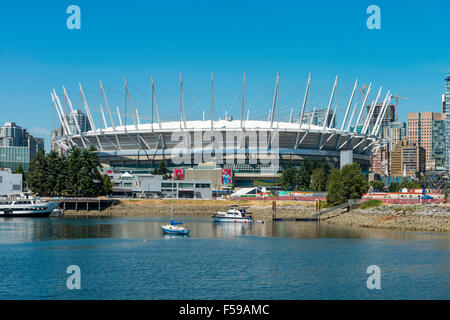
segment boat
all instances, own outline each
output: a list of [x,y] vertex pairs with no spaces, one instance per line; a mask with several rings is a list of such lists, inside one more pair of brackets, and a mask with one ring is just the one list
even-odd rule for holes
[[190,232],[190,230],[184,226],[182,222],[175,222],[175,221],[171,219],[171,223],[167,225],[164,225],[161,227],[164,234],[184,235],[188,235]]
[[237,205],[232,205],[227,212],[218,212],[212,215],[214,222],[223,222],[246,223],[251,223],[253,222],[253,218],[251,214],[252,213],[247,213],[246,209],[249,207],[245,207],[239,208],[239,206]]
[[172,184],[171,205],[171,217],[170,224],[165,225],[161,226],[162,230],[164,234],[179,235],[187,235],[190,233],[190,229],[184,226],[182,222],[177,222],[173,220],[173,182]]
[[48,217],[54,210],[58,208],[60,202],[50,202],[38,199],[29,199],[15,198],[7,199],[0,199],[0,217]]

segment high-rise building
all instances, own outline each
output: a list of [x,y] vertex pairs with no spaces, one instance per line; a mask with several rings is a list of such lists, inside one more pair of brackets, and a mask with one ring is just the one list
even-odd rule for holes
[[432,156],[434,163],[434,170],[441,171],[445,170],[445,116],[440,120],[433,120],[432,139]]
[[390,122],[389,125],[384,128],[383,136],[387,139],[389,139],[388,150],[388,151],[392,151],[397,143],[403,139],[406,135],[406,124],[403,122]]
[[44,140],[40,138],[35,138],[24,129],[12,122],[6,122],[3,127],[0,128],[0,167],[5,168],[9,168],[15,172],[20,165],[26,171],[28,170],[30,161],[32,160],[36,152],[40,150],[44,150]]
[[[378,134],[382,136],[382,138],[389,138],[385,136],[384,137],[385,129],[385,128],[389,126],[389,124],[396,121],[395,112],[395,105],[391,104],[387,106],[387,107],[385,115],[381,122],[381,123]],[[367,133],[371,133],[376,123],[377,119],[380,115],[381,110],[382,108],[382,104],[377,104],[374,108],[372,115],[369,122],[368,129]],[[369,105],[367,106],[366,107],[366,117],[370,114],[370,110],[371,106]]]
[[[66,115],[67,123],[69,127],[70,132],[75,135],[80,133],[78,127],[80,128],[81,133],[91,130],[90,122],[89,124],[88,117],[79,110],[74,110],[71,113]],[[51,136],[51,150],[58,152],[58,153],[63,154],[63,150],[62,146],[61,146],[56,143],[57,138],[64,135],[64,131],[62,127],[60,127],[53,130]]]
[[370,160],[370,165],[369,172],[371,172],[375,173],[380,176],[388,176],[389,174],[389,151],[381,148],[371,155]]
[[[426,170],[435,170],[435,162],[433,158],[433,121],[440,121],[444,120],[445,115],[441,113],[427,112],[420,113],[408,113],[407,132],[407,138],[408,142],[418,145],[424,148],[426,152]],[[439,128],[436,125],[435,128]]]
[[403,141],[398,142],[394,149],[390,154],[390,176],[395,177],[410,177],[414,176],[418,172],[423,172],[425,169],[425,149],[415,144],[410,142],[406,139],[401,140]]
[[[309,125],[309,124],[317,126],[323,126],[325,118],[327,113],[327,109],[317,109],[315,110],[309,111],[305,111],[303,117],[302,124],[306,124]],[[327,127],[335,128],[336,126],[336,118],[335,113],[332,109],[330,111],[327,118]]]
[[446,108],[445,129],[445,149],[446,159],[445,164],[446,162],[445,168],[448,173],[450,173],[450,76],[446,76],[445,80],[446,82],[446,87],[445,102]]
[[73,110],[70,114],[66,115],[67,120],[70,130],[72,134],[79,134],[78,129],[76,123],[77,121],[80,128],[81,133],[91,130],[91,127],[88,120],[87,116],[84,114],[79,110]]

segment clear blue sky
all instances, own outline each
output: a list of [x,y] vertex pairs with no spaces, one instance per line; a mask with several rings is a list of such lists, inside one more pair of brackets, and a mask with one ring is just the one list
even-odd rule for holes
[[[80,100],[76,83],[82,82],[99,124],[98,107],[98,79],[103,81],[112,105],[119,104],[123,112],[123,77],[129,81],[133,98],[143,118],[151,117],[149,99],[140,90],[150,94],[150,74],[154,76],[160,86],[158,90],[163,118],[176,117],[179,109],[179,71],[184,75],[187,118],[200,118],[203,108],[208,118],[210,99],[210,72],[214,72],[215,84],[216,114],[221,117],[227,109],[236,117],[240,117],[240,89],[243,70],[247,73],[246,98],[252,117],[265,118],[271,102],[276,71],[280,71],[279,118],[288,117],[290,108],[299,109],[299,100],[303,95],[308,73],[312,71],[311,105],[326,106],[336,73],[340,76],[336,100],[340,109],[345,106],[356,78],[365,84],[373,82],[374,90],[381,86],[410,99],[400,103],[400,119],[405,120],[408,112],[440,111],[445,75],[450,73],[450,33],[449,29],[450,1],[241,1],[234,0],[182,1],[76,1],[54,1],[4,2],[0,9],[0,121],[15,121],[36,135],[50,139],[48,134],[57,122],[50,96],[52,87],[60,93],[62,84],[67,87],[76,106]],[[81,30],[67,30],[66,25],[66,9],[71,3],[81,7]],[[369,30],[366,26],[366,7],[376,3],[381,9],[381,30]]]

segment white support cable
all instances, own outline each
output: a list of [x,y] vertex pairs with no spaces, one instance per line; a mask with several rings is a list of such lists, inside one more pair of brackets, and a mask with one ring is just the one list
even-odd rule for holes
[[372,83],[370,83],[368,87],[368,89],[362,103],[360,112],[357,119],[353,132],[357,133],[357,128],[362,117],[362,116],[365,106],[367,99],[371,91],[371,89]]
[[355,92],[357,87],[358,81],[358,79],[356,79],[352,93],[350,98],[348,104],[345,114],[344,119],[342,123],[340,131],[343,131],[345,124],[347,120],[348,114],[352,104]]
[[243,80],[242,91],[242,97],[241,114],[240,125],[241,129],[244,129],[243,122],[244,113],[245,107],[245,85],[246,75],[244,70]]
[[272,109],[270,115],[270,129],[274,128],[273,127],[274,116],[276,105],[278,94],[279,76],[279,72],[277,72],[276,84],[274,92],[274,95]]
[[99,107],[100,105],[100,108],[102,119],[106,130],[107,126],[108,127],[104,112],[102,105],[100,103]]
[[135,111],[136,112],[137,124],[140,125],[141,125],[141,124],[140,120],[139,115],[137,107]]
[[[72,118],[76,125],[77,131],[78,129],[78,134],[82,135],[81,134],[81,131],[77,118],[76,119],[74,112],[75,114],[72,103],[68,95],[64,86],[63,85],[63,89],[64,95],[68,102],[70,110],[71,110],[71,114]],[[84,146],[84,141],[83,144]]]
[[315,114],[316,108],[315,106],[313,109],[312,115],[310,119],[309,125],[307,130],[298,144],[298,145],[302,145],[301,144],[309,132],[311,128],[312,122]]
[[338,76],[336,76],[332,91],[327,109],[327,112],[324,119],[324,123],[323,125],[322,132],[325,132],[325,130],[327,126],[328,115],[329,115],[333,100],[335,93],[336,88],[338,80]]
[[123,126],[121,117],[119,109],[119,106],[116,107],[117,111],[117,114],[119,121],[120,126]]
[[[136,130],[138,129],[137,126],[137,121],[135,112],[134,107],[132,103],[131,96],[129,92],[128,86],[126,78],[125,77],[124,82],[125,88],[127,95],[131,110],[132,118],[133,116],[133,122]],[[125,117],[127,116],[125,113]]]
[[307,101],[308,96],[310,88],[311,78],[311,73],[310,71],[308,78],[307,86],[306,88],[304,97],[301,111],[299,119],[299,130],[301,129],[301,125],[302,125],[305,108]]
[[358,103],[355,103],[355,105],[349,121],[346,129],[347,132],[350,132],[351,125],[356,112]]
[[114,131],[114,129],[115,125],[111,110],[110,109],[109,103],[106,96],[103,86],[102,82],[103,81],[99,80],[101,92],[102,92],[104,99],[106,108],[110,118],[111,124],[111,125]]
[[69,135],[72,135],[72,133],[68,124],[66,116],[64,113],[60,100],[54,89],[53,88],[54,95],[58,106],[60,110],[61,116],[66,127],[66,131],[67,131]]
[[390,102],[392,97],[392,95],[390,94],[385,106],[382,117],[381,116],[380,121],[376,130],[373,134],[374,135],[378,135],[380,129],[382,124],[383,119],[384,119]]
[[380,124],[384,114],[386,106],[386,104],[390,94],[390,92],[389,90],[384,100],[383,101],[380,111],[376,120],[375,123],[374,127],[372,129],[371,134],[373,135],[377,129],[379,125]]
[[79,83],[80,92],[82,96],[85,109],[87,117],[91,127],[91,130],[95,131],[96,129],[92,116],[90,110],[89,106],[85,97],[85,95],[81,85],[81,83]]
[[52,101],[54,105],[57,112],[58,117],[61,124],[61,126],[63,130],[64,135],[68,136],[68,133],[66,129],[60,113],[59,107],[57,106],[56,99],[52,91],[51,93]]
[[366,133],[370,124],[371,119],[377,104],[380,96],[381,95],[382,87],[380,87],[376,99],[370,109],[367,117],[365,120],[363,127],[362,133]]
[[184,128],[186,128],[186,115],[184,99],[183,86],[183,82],[181,72],[180,75],[180,93],[181,97],[182,113],[182,117],[184,125]]
[[[158,102],[155,88],[153,76],[151,76],[152,88],[152,95],[154,98],[155,104],[157,115],[158,122],[159,126],[159,129],[162,129],[160,116]],[[153,127],[153,122],[152,124],[152,129]]]

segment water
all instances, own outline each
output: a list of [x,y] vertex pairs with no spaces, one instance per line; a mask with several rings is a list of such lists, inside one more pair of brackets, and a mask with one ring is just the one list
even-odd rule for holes
[[[238,224],[212,223],[209,217],[182,217],[191,229],[191,236],[162,236],[160,226],[168,222],[168,217],[150,217],[146,218],[59,218],[37,219],[0,219],[0,299],[450,299],[450,235],[443,233],[426,233],[338,227],[322,223],[306,222],[282,222],[250,225]],[[381,290],[368,290],[366,267],[377,264],[381,269]],[[70,265],[78,265],[81,270],[81,290],[68,290],[66,268]]]

